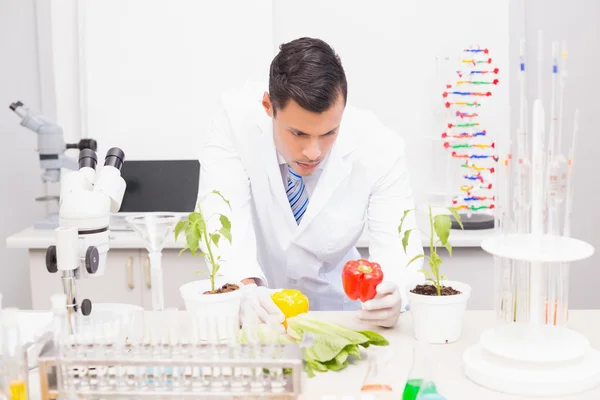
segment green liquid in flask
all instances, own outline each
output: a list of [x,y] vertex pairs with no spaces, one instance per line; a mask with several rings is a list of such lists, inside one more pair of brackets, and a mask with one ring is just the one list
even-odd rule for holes
[[[402,400],[416,400],[418,394],[421,388],[422,382],[423,384],[423,379],[409,379],[406,383],[403,393]],[[420,394],[436,394],[437,392],[435,385],[433,383],[429,383],[427,388]]]

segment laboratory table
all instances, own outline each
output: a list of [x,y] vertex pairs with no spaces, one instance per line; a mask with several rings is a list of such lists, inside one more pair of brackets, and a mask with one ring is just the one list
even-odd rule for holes
[[[458,342],[450,344],[431,345],[431,353],[437,364],[436,382],[448,400],[517,400],[542,399],[538,397],[534,398],[511,395],[491,391],[472,382],[464,373],[462,365],[462,355],[467,348],[478,341],[481,333],[495,324],[495,311],[486,311],[474,310],[467,311],[463,336]],[[412,363],[414,339],[412,335],[411,317],[409,312],[402,315],[397,325],[394,329],[374,328],[360,324],[350,313],[328,312],[320,312],[314,314],[330,321],[342,324],[354,329],[369,329],[378,332],[390,341],[390,349],[394,354],[389,368],[392,373],[392,387],[397,394],[390,398],[400,399],[404,384]],[[324,399],[323,395],[336,395],[339,400],[345,399],[343,395],[353,396],[356,400],[360,399],[360,388],[367,371],[368,363],[363,359],[339,373],[329,372],[305,380],[303,400]],[[600,310],[569,310],[569,327],[585,335],[595,349],[600,349]],[[567,397],[555,397],[552,399],[581,400],[600,400],[600,386],[594,390]]]
[[[481,333],[495,324],[495,312],[474,310],[466,313],[464,332],[460,341],[451,344],[431,345],[431,353],[436,363],[436,383],[448,400],[514,400],[541,399],[506,394],[495,392],[477,385],[465,376],[462,366],[462,355],[469,346],[477,342]],[[412,335],[411,317],[410,313],[403,313],[395,329],[380,328],[361,324],[354,316],[353,312],[311,312],[317,317],[355,329],[369,329],[380,333],[390,342],[389,351],[393,352],[392,360],[389,365],[389,372],[394,391],[390,398],[401,399],[402,390],[412,363],[414,339]],[[301,400],[331,400],[336,399],[343,400],[361,399],[360,389],[367,371],[368,364],[367,360],[369,349],[361,349],[365,354],[361,360],[353,361],[344,371],[321,373],[312,378],[305,377]],[[600,349],[600,310],[571,310],[569,314],[570,320],[570,328],[579,332],[586,336],[594,348]],[[571,396],[553,398],[571,400],[600,400],[600,386],[594,390]],[[39,388],[35,387],[37,377],[35,373],[31,378],[32,385],[31,400],[40,399],[37,395]]]

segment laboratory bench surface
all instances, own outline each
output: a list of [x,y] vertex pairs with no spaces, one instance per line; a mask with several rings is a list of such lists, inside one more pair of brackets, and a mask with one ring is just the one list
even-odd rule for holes
[[[55,243],[54,229],[36,229],[32,227],[28,227],[6,238],[6,248],[35,249],[45,249]],[[495,234],[494,229],[488,230],[473,230],[469,231],[453,230],[451,234],[450,241],[453,247],[480,247],[482,241],[487,238]],[[144,244],[135,232],[122,230],[112,230],[110,233],[111,242],[110,243],[111,248],[120,249],[144,248]],[[167,240],[165,244],[165,249],[180,249],[184,247],[185,243],[185,239],[182,235],[176,242],[172,234]],[[368,248],[369,241],[367,231],[365,231],[358,241],[356,247],[361,248]],[[422,243],[424,247],[429,247],[429,241],[424,237]]]
[[[459,341],[451,344],[431,345],[431,354],[437,365],[435,379],[437,386],[448,400],[481,400],[539,400],[540,397],[532,398],[505,394],[489,390],[474,383],[463,372],[462,357],[465,350],[477,342],[481,333],[486,329],[495,326],[495,311],[467,311],[466,315],[463,335]],[[396,327],[391,329],[379,328],[361,324],[354,316],[353,312],[311,312],[317,317],[355,329],[367,329],[379,332],[391,343],[388,348],[392,353],[392,360],[388,368],[390,383],[393,389],[390,398],[399,399],[411,367],[413,346],[415,342],[412,334],[411,317],[410,313],[402,314]],[[353,361],[346,369],[339,372],[320,373],[314,378],[304,378],[301,400],[328,399],[361,399],[360,389],[368,369],[368,349],[362,349],[362,359]],[[592,347],[600,349],[600,310],[571,310],[569,314],[569,327],[587,337]],[[585,400],[600,399],[600,387],[590,391],[571,396],[553,398],[569,400]],[[31,376],[34,383],[37,377]],[[32,399],[39,398],[32,395]]]
[[[431,354],[436,364],[436,383],[443,395],[449,400],[527,400],[540,399],[540,397],[528,397],[505,394],[489,390],[471,381],[464,373],[462,358],[466,349],[477,343],[482,332],[487,329],[495,326],[495,311],[485,310],[472,310],[466,312],[465,322],[463,335],[459,341],[451,344],[431,345]],[[330,312],[318,312],[314,314],[329,321],[342,324],[354,329],[369,329],[381,333],[390,343],[389,351],[393,352],[389,367],[391,384],[395,394],[392,398],[399,399],[412,363],[414,339],[410,312],[402,314],[396,327],[391,329],[375,328],[360,324],[350,313]],[[303,399],[318,399],[323,395],[337,395],[338,399],[342,399],[341,395],[354,395],[356,400],[360,399],[359,392],[367,371],[367,360],[360,360],[339,373],[331,372],[323,373],[314,378],[307,378]],[[569,328],[586,336],[593,348],[600,349],[600,310],[569,310]],[[600,400],[600,386],[594,390],[571,396],[547,398],[543,399],[586,400]]]

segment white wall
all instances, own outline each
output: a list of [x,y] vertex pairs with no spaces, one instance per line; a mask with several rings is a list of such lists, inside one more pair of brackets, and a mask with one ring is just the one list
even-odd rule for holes
[[223,90],[242,85],[245,80],[267,80],[269,64],[272,58],[272,0],[227,1],[163,0],[150,2],[143,0],[107,0],[102,2],[80,1],[82,21],[81,41],[85,50],[82,58],[84,90],[87,95],[83,103],[86,116],[84,134],[98,141],[99,158],[111,147],[118,146],[124,150],[126,159],[198,159],[198,151],[207,128],[211,111]]
[[[30,225],[38,218],[43,216],[44,207],[35,203],[34,198],[42,194],[38,153],[35,151],[37,141],[36,134],[20,126],[18,117],[7,107],[13,102],[19,100],[36,109],[40,109],[40,101],[37,62],[34,0],[2,0],[0,6],[0,160],[0,235],[2,239],[11,234]],[[0,291],[3,295],[3,305],[27,308],[31,307],[27,254],[21,250],[7,250],[3,239],[0,243]]]

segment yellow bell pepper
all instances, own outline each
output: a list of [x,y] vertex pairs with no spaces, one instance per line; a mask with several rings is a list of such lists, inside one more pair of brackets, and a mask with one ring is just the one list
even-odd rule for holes
[[309,301],[307,297],[298,290],[294,289],[284,289],[274,293],[270,296],[274,302],[284,314],[286,320],[284,320],[283,324],[287,329],[287,319],[309,311]]

